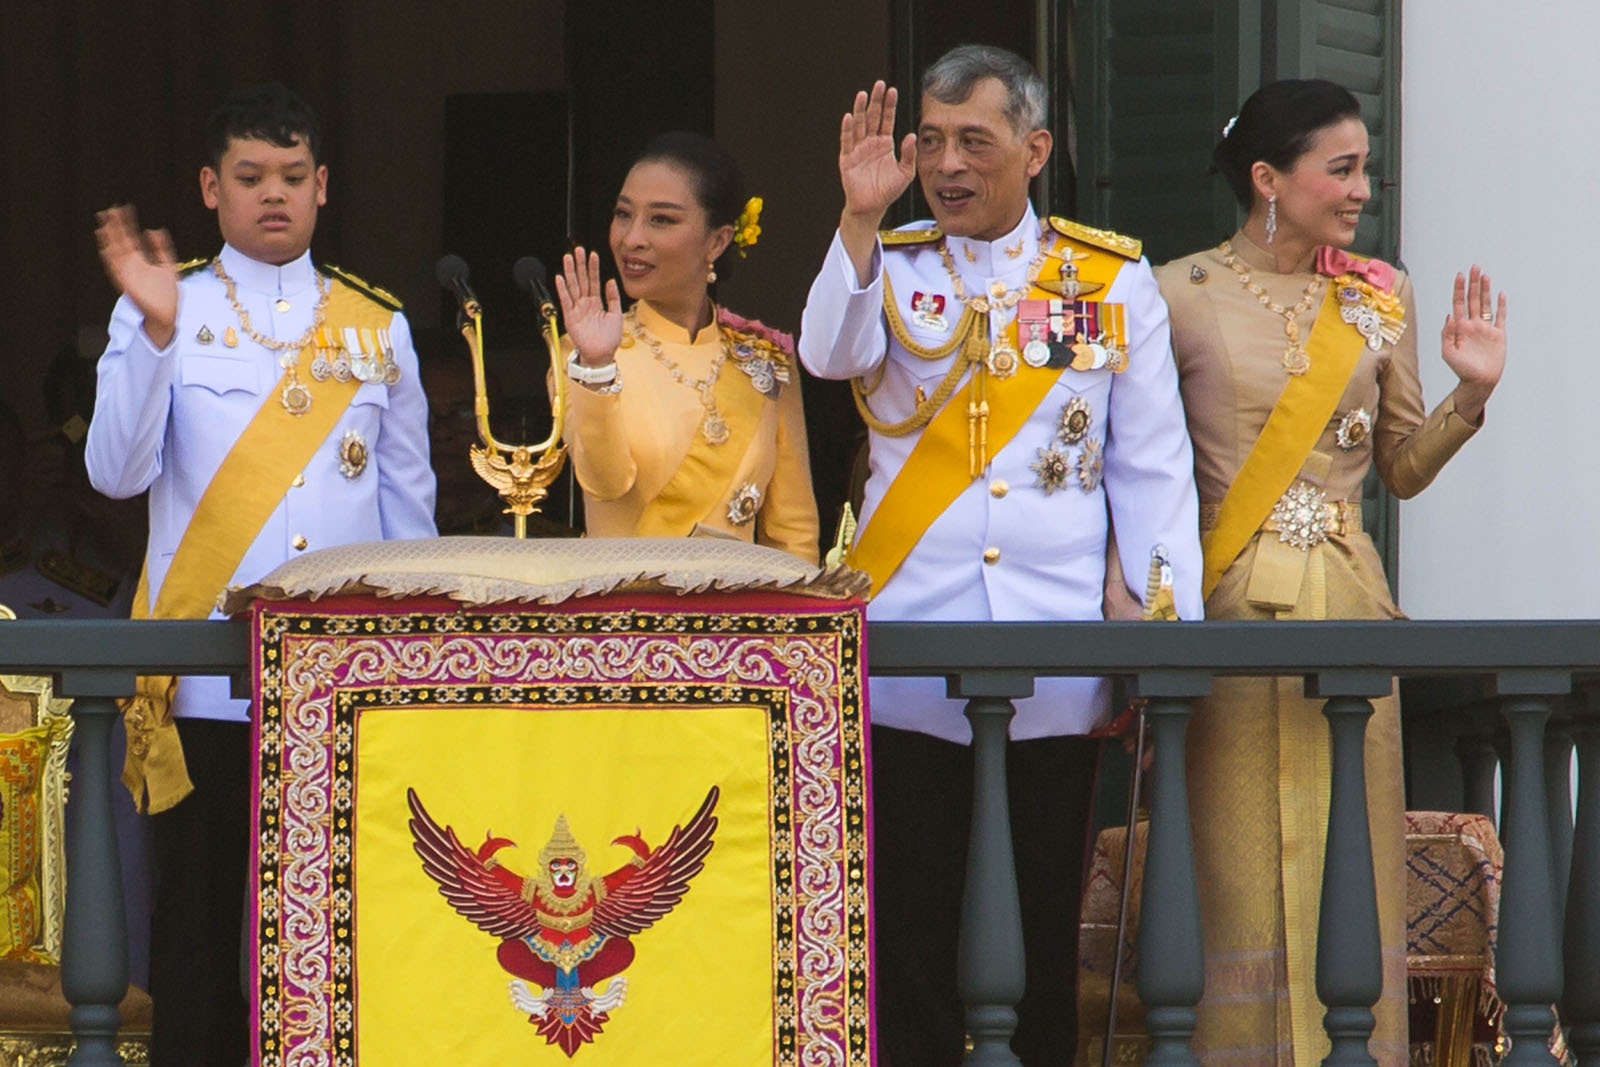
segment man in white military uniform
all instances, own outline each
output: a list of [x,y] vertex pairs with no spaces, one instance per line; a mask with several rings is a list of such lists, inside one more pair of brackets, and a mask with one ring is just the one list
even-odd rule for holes
[[[165,232],[139,232],[130,207],[101,212],[97,236],[103,266],[122,296],[113,311],[85,453],[92,485],[118,499],[149,490],[150,529],[145,571],[133,608],[135,617],[207,617],[225,585],[251,582],[308,549],[368,540],[433,537],[434,477],[429,466],[426,406],[407,325],[392,297],[330,267],[318,272],[307,251],[327,185],[316,118],[304,102],[279,85],[235,92],[212,117],[206,131],[209,161],[199,174],[203,200],[216,212],[225,247],[214,259],[178,267]],[[231,699],[226,678],[185,678],[174,690],[170,679],[144,679],[127,713],[131,756],[124,777],[139,803],[149,796],[158,880],[152,938],[153,1064],[236,1064],[247,1058],[246,1017],[238,979],[250,805],[247,701]],[[193,787],[201,796],[178,804]]]
[[[1041,224],[1028,199],[1028,186],[1051,152],[1044,84],[1023,60],[998,48],[964,45],[934,63],[923,78],[920,123],[895,152],[893,88],[859,93],[841,128],[840,172],[846,199],[839,230],[807,301],[798,350],[806,367],[823,378],[854,379],[857,402],[870,429],[870,468],[858,536],[848,559],[874,578],[869,618],[906,620],[1082,620],[1102,618],[1110,514],[1121,555],[1139,587],[1154,553],[1169,566],[1180,616],[1201,618],[1197,498],[1164,305],[1136,241],[1055,218]],[[872,687],[880,1044],[892,1066],[956,1064],[962,1056],[962,1021],[954,974],[972,773],[963,704],[945,698],[943,680],[873,678]],[[1028,951],[1028,986],[1013,1047],[1027,1064],[1071,1061],[1077,910],[1094,745],[1079,737],[1106,716],[1106,683],[1097,679],[1050,679],[1018,705],[1009,757],[1013,827]],[[917,175],[936,220],[879,236],[882,215]]]

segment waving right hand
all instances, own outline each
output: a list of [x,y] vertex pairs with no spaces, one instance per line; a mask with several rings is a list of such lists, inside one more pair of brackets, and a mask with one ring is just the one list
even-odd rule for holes
[[101,261],[112,284],[130,299],[143,315],[145,333],[158,348],[164,348],[174,334],[178,303],[176,259],[170,237],[165,230],[140,233],[134,208],[123,204],[97,213],[96,239]]
[[883,80],[874,84],[870,93],[863,91],[856,94],[853,109],[842,118],[839,168],[846,201],[844,215],[858,217],[875,230],[888,208],[908,187],[916,172],[916,135],[909,132],[902,142],[898,159],[893,135],[898,95],[895,88],[886,89]]
[[621,340],[622,313],[619,289],[615,278],[607,282],[602,296],[598,253],[589,252],[585,264],[585,250],[579,245],[574,252],[563,256],[563,271],[554,279],[566,331],[577,351],[580,362],[586,366],[602,367],[613,361]]

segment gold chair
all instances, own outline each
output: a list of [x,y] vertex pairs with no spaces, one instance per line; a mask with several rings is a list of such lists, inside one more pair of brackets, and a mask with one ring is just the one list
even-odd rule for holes
[[[69,776],[66,765],[73,724],[68,711],[71,701],[54,696],[50,678],[0,674],[0,801],[12,800],[0,814],[0,877],[0,905],[0,1005],[0,1067],[57,1067],[65,1064],[73,1045],[69,1022],[70,1006],[62,992],[60,972],[66,880],[65,815]],[[123,1023],[118,1048],[129,1067],[147,1065],[152,1000],[144,991],[132,986],[120,1006]]]

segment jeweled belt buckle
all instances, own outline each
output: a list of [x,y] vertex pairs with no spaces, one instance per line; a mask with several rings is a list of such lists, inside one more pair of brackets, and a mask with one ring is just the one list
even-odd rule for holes
[[1330,510],[1325,503],[1326,495],[1324,490],[1304,481],[1296,481],[1277,501],[1268,521],[1277,529],[1279,540],[1307,552],[1314,546],[1327,540],[1331,524]]

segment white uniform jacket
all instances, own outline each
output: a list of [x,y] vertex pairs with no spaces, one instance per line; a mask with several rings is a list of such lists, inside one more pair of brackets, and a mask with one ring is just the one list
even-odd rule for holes
[[[148,584],[153,604],[195,507],[229,451],[263,403],[277,403],[278,354],[250,339],[228,301],[223,284],[208,266],[180,278],[176,333],[166,348],[157,350],[143,330],[142,314],[125,296],[117,302],[109,327],[109,344],[98,365],[98,392],[86,446],[86,467],[95,489],[118,499],[149,490]],[[303,482],[289,489],[244,555],[230,584],[251,583],[302,551],[358,541],[434,537],[435,479],[429,464],[426,403],[418,373],[417,359],[404,316],[396,311],[388,330],[401,377],[392,387],[379,382],[362,385],[302,473]],[[226,245],[220,257],[256,332],[275,339],[296,340],[309,329],[319,294],[309,253],[281,267],[255,261]],[[244,720],[249,702],[230,699],[226,679],[195,677],[180,681],[174,715]],[[341,472],[340,440],[351,430],[365,438],[369,459],[353,478]],[[228,328],[235,330],[236,347],[225,344]],[[280,297],[290,303],[287,312],[275,309]]]
[[[1164,545],[1173,568],[1175,601],[1182,619],[1202,618],[1201,567],[1193,462],[1170,344],[1167,312],[1147,261],[1127,262],[1100,299],[1126,307],[1128,367],[1124,372],[1065,370],[1014,438],[990,458],[989,465],[934,522],[868,606],[869,618],[887,620],[1100,620],[1109,511],[1130,585],[1142,596],[1152,548]],[[932,395],[958,353],[933,362],[913,356],[891,335],[882,307],[886,274],[912,340],[931,349],[948,340],[962,311],[936,243],[876,248],[873,279],[863,288],[837,235],[809,294],[799,341],[799,357],[812,373],[831,380],[863,376],[888,363],[869,403],[879,420],[897,422],[913,412],[915,390]],[[870,691],[873,722],[964,742],[971,737],[961,702],[945,699],[943,679],[872,678]],[[1030,207],[1014,231],[993,243],[948,237],[951,260],[969,296],[1022,286],[1038,248],[1040,222]],[[1020,702],[1010,733],[1015,738],[1081,733],[1098,726],[1107,708],[1103,679],[1039,679],[1034,697]],[[919,433],[896,437],[873,432],[860,529],[866,529],[886,491],[919,440]],[[1076,472],[1082,445],[1062,445],[1056,435],[1061,409],[1076,397],[1088,402],[1092,422],[1086,436],[1103,446],[1103,477],[1085,489]],[[1069,483],[1046,494],[1030,466],[1052,441],[1074,461]],[[912,305],[918,293],[944,298],[943,328],[919,326]],[[991,342],[1016,315],[1014,308],[990,314]],[[949,401],[965,403],[964,386]]]

